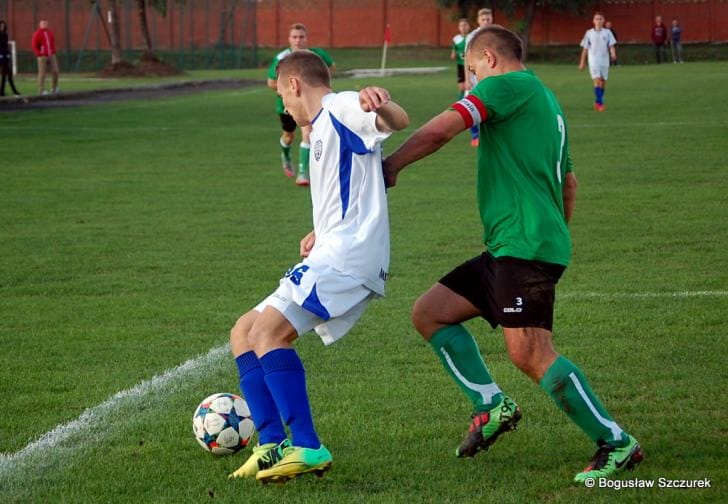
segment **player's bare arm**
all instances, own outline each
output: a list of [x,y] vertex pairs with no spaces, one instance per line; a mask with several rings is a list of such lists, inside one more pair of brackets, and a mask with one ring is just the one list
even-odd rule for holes
[[588,51],[585,47],[584,49],[582,49],[579,66],[579,70],[583,70],[585,68],[585,64]]
[[563,201],[565,218],[567,222],[570,222],[575,208],[576,192],[578,184],[575,174],[572,172],[567,172],[565,178],[562,192],[563,194]]
[[396,103],[392,101],[387,89],[376,87],[368,87],[361,90],[359,94],[360,105],[365,112],[369,112],[373,111],[377,114],[376,125],[377,129],[382,132],[399,131],[405,128],[409,125],[409,119],[408,115],[404,109]]
[[310,252],[315,244],[315,233],[316,232],[312,231],[306,235],[300,242],[300,253],[301,257],[308,257]]
[[267,80],[267,87],[277,92],[277,81],[269,78]]
[[611,46],[609,49],[610,53],[611,61],[616,61],[617,59],[616,50],[614,46]]
[[446,110],[423,125],[394,152],[383,163],[386,186],[392,188],[395,184],[399,172],[408,165],[438,150],[455,136],[467,128],[464,120],[458,112],[451,110]]

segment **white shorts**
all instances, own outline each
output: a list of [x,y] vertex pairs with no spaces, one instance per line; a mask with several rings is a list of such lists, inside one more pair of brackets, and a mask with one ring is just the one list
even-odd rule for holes
[[268,306],[275,308],[292,324],[299,336],[313,330],[318,334],[326,345],[332,344],[346,334],[360,318],[369,302],[378,295],[363,285],[361,280],[343,274],[329,267],[300,263],[288,271],[280,281],[279,287],[270,295],[254,308],[258,313]]
[[590,74],[592,79],[602,79],[606,81],[608,78],[609,65],[589,65]]

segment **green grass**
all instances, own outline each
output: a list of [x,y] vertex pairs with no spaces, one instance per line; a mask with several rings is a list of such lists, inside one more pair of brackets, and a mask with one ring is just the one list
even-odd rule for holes
[[[282,272],[297,259],[298,242],[311,226],[309,194],[282,176],[278,163],[278,127],[271,93],[263,87],[151,101],[134,101],[74,109],[0,112],[3,160],[0,166],[0,342],[0,452],[11,455],[59,424],[74,420],[91,407],[104,421],[50,449],[0,465],[1,502],[388,502],[668,501],[722,502],[727,499],[725,365],[728,275],[727,190],[728,113],[724,107],[726,63],[693,63],[680,66],[624,67],[612,70],[605,114],[592,112],[589,78],[571,65],[533,67],[561,100],[567,116],[573,158],[581,184],[573,223],[574,261],[559,286],[555,320],[556,348],[580,365],[615,418],[643,443],[647,459],[630,478],[711,479],[713,488],[704,490],[585,490],[568,483],[594,452],[590,443],[506,357],[500,333],[475,320],[471,325],[497,382],[525,408],[520,430],[499,441],[490,452],[465,462],[451,455],[468,424],[469,407],[409,323],[409,310],[416,297],[453,266],[482,250],[474,196],[474,153],[463,136],[403,173],[389,196],[392,232],[392,275],[386,300],[374,303],[354,330],[342,341],[327,349],[311,334],[296,344],[308,371],[309,388],[319,433],[335,457],[334,469],[323,479],[306,478],[275,488],[225,478],[248,454],[216,459],[201,451],[191,434],[191,416],[199,400],[213,392],[238,390],[233,359],[215,353],[202,368],[141,397],[127,396],[113,408],[97,407],[111,396],[226,343],[233,321],[273,289]],[[391,152],[413,129],[451,103],[456,88],[450,72],[436,76],[378,79],[410,113],[413,127],[387,141],[384,149]],[[337,79],[336,89],[357,88],[364,81]],[[719,291],[713,295],[671,297],[670,292]]]

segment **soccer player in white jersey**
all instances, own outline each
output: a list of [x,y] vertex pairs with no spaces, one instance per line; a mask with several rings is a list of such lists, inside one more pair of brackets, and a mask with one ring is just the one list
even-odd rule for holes
[[616,62],[616,39],[610,30],[604,27],[605,18],[601,12],[596,12],[593,18],[594,28],[587,30],[580,44],[582,49],[579,66],[580,71],[584,69],[587,57],[591,77],[593,81],[595,97],[594,109],[599,112],[605,111],[604,96],[609,69],[610,59]]
[[[331,467],[332,456],[319,439],[314,427],[306,386],[304,367],[292,344],[297,337],[314,329],[326,344],[331,344],[347,333],[360,317],[370,300],[383,295],[389,262],[389,223],[380,144],[394,131],[404,129],[410,123],[406,112],[390,99],[389,93],[383,88],[367,87],[358,92],[332,93],[329,70],[323,60],[312,52],[302,49],[287,56],[278,64],[277,89],[287,110],[299,126],[311,126],[310,186],[313,210],[313,230],[300,241],[300,253],[303,259],[286,273],[277,290],[238,320],[230,334],[231,349],[239,369],[241,390],[250,408],[260,441],[246,462],[230,477],[253,477],[262,482],[283,482],[305,473],[322,474]],[[286,435],[286,425],[291,435],[290,441]]]

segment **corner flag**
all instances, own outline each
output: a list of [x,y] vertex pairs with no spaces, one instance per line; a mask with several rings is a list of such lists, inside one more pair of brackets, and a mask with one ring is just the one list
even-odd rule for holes
[[383,51],[380,72],[383,76],[385,70],[387,50],[388,46],[391,42],[391,29],[389,24],[386,24],[384,32],[384,38]]

